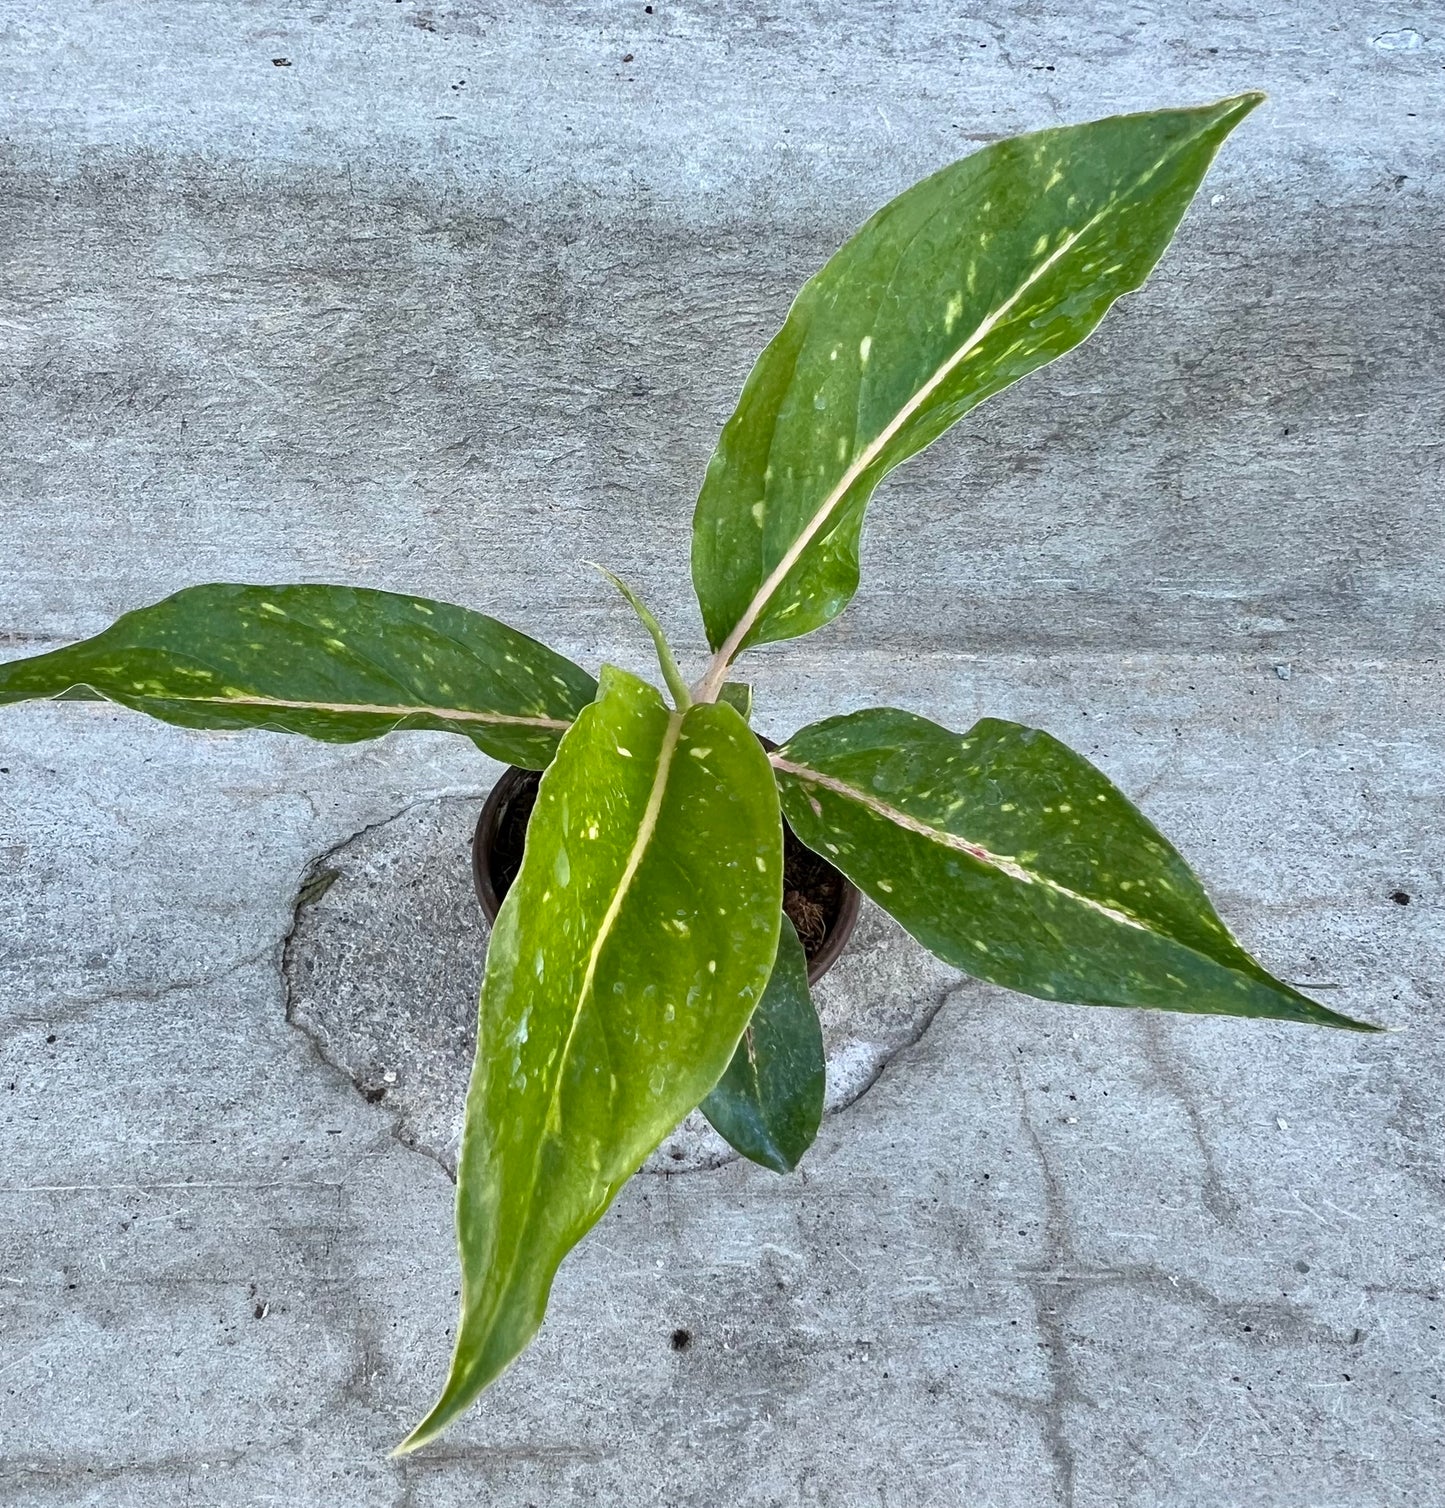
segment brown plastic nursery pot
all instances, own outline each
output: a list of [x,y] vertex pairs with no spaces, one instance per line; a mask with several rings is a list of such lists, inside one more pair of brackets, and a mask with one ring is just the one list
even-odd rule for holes
[[[816,984],[840,957],[856,925],[861,893],[832,865],[802,845],[784,819],[785,885],[784,909],[797,928],[807,956],[809,983]],[[493,922],[520,866],[521,844],[540,780],[540,772],[509,766],[490,793],[482,809],[473,840],[472,865],[475,888],[488,922]]]

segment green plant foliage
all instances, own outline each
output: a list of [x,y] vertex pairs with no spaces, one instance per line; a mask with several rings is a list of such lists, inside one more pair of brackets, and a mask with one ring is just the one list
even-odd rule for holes
[[1194,109],[1118,117],[1000,142],[942,170],[885,206],[808,283],[754,369],[711,461],[694,517],[692,571],[713,658],[690,687],[656,618],[628,585],[611,576],[649,631],[676,710],[636,677],[605,667],[601,681],[526,636],[464,608],[376,591],[324,586],[201,586],[128,614],[93,640],[0,667],[0,700],[105,698],[190,728],[269,728],[344,743],[407,728],[460,732],[493,757],[544,770],[521,867],[491,934],[457,1184],[462,1309],[452,1365],[438,1404],[399,1449],[432,1441],[515,1358],[538,1329],[557,1267],[659,1141],[698,1104],[738,1151],[777,1172],[793,1169],[818,1131],[824,1088],[823,1044],[798,935],[782,915],[782,804],[795,831],[942,958],[980,978],[1048,999],[1259,1017],[1368,1030],[1273,977],[1233,939],[1181,856],[1096,768],[1043,732],[989,719],[960,736],[911,713],[875,708],[809,726],[769,759],[750,728],[752,686],[730,679],[732,662],[747,646],[797,636],[831,621],[855,593],[863,512],[880,479],[985,399],[1087,338],[1115,299],[1140,286],[1164,251],[1221,143],[1261,99],[1252,93]]
[[719,653],[710,676],[717,682],[740,648],[808,633],[837,616],[857,589],[860,530],[867,501],[886,472],[933,441],[978,403],[1083,341],[1118,297],[1140,286],[1162,254],[1225,137],[1263,98],[1253,93],[1201,108],[1117,117],[1000,141],[940,171],[885,206],[803,287],[781,330],[758,359],[710,463],[694,517],[691,570],[709,641]]
[[1049,1000],[1281,1019],[1368,1030],[1272,977],[1232,939],[1191,870],[1171,845],[1092,764],[1044,732],[988,718],[961,736],[909,712],[873,708],[801,729],[774,756],[786,818],[803,842],[828,858],[937,956],[977,977]]
[[721,687],[718,700],[734,707],[747,722],[751,720],[753,700],[753,690],[750,684],[735,682],[728,682]]
[[151,606],[127,613],[101,634],[73,646],[0,665],[0,704],[31,698],[106,699],[186,727],[285,731],[331,742],[357,742],[403,728],[462,733],[496,759],[536,769],[547,765],[564,730],[596,693],[594,678],[570,661],[493,618],[460,607],[376,590],[316,585],[260,586],[222,584],[187,588]]
[[458,1180],[458,1224],[463,1283],[460,1327],[443,1397],[401,1448],[412,1449],[438,1434],[521,1351],[538,1328],[558,1262],[604,1212],[619,1188],[674,1125],[702,1100],[723,1073],[767,984],[778,945],[782,890],[782,841],[776,786],[760,745],[733,708],[716,703],[672,713],[648,684],[608,666],[597,702],[579,716],[542,780],[520,872],[494,925],[482,988],[477,1063],[469,1095]]
[[710,1122],[738,1153],[781,1174],[792,1171],[817,1135],[823,1111],[826,1069],[822,1031],[809,991],[807,958],[791,922],[784,916],[779,936],[777,958],[766,990],[723,1077],[700,1106]]

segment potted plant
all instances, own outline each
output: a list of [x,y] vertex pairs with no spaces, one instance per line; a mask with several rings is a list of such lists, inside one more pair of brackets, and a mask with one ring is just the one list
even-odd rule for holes
[[[1117,117],[998,142],[940,171],[887,204],[807,283],[750,376],[708,468],[693,521],[692,573],[712,658],[694,683],[683,675],[659,623],[625,583],[616,582],[651,635],[670,699],[629,672],[604,666],[600,679],[494,618],[444,603],[340,586],[199,586],[124,616],[93,640],[0,667],[0,699],[102,697],[187,727],[272,729],[349,742],[407,728],[450,731],[539,778],[519,865],[497,913],[486,965],[456,1194],[463,1302],[451,1370],[440,1399],[399,1450],[435,1439],[519,1353],[539,1327],[556,1268],[661,1139],[699,1103],[740,1151],[772,1167],[792,1167],[818,1129],[824,1063],[803,948],[783,906],[784,824],[946,962],[982,979],[1050,1000],[1268,1018],[1371,1031],[1275,978],[1233,939],[1182,857],[1095,767],[1044,732],[989,718],[958,733],[908,711],[876,707],[823,720],[769,749],[748,728],[749,692],[730,678],[747,648],[822,628],[855,594],[863,511],[881,478],[985,399],[1085,339],[1115,299],[1141,286],[1166,247],[1223,140],[1262,98],[1251,93],[1202,107]],[[487,841],[477,863],[494,883]]]

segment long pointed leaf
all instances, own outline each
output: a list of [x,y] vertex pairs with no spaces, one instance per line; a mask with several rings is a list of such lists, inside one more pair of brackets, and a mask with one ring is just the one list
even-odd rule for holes
[[719,653],[708,679],[713,689],[743,646],[809,633],[840,613],[857,588],[860,531],[867,501],[885,473],[938,437],[975,405],[1084,340],[1118,297],[1140,286],[1163,253],[1222,141],[1263,97],[1251,93],[1201,108],[1125,116],[1027,135],[991,145],[909,189],[873,217],[800,292],[781,331],[758,359],[710,463],[694,519],[692,573],[710,643]]
[[558,1263],[607,1208],[619,1188],[674,1125],[701,1101],[723,1073],[768,980],[777,948],[782,888],[782,842],[777,793],[765,754],[734,708],[716,703],[670,713],[654,688],[608,666],[599,699],[579,716],[541,782],[521,867],[492,933],[482,991],[477,1056],[467,1107],[458,1179],[457,1217],[462,1269],[461,1315],[453,1362],[441,1399],[399,1449],[410,1450],[437,1436],[511,1361],[537,1332]]
[[700,1106],[710,1123],[740,1154],[778,1173],[792,1172],[817,1135],[824,1105],[826,1070],[823,1036],[809,990],[807,958],[792,923],[784,916],[779,935],[777,957],[767,988],[724,1075]]
[[60,650],[0,665],[0,704],[32,698],[107,699],[181,726],[204,728],[265,728],[339,743],[369,739],[401,728],[463,733],[496,759],[535,768],[546,766],[562,733],[597,691],[594,679],[574,663],[495,619],[457,606],[382,591],[322,585],[261,586],[222,584],[191,587],[148,607],[129,612],[98,636]]
[[795,735],[774,756],[786,817],[802,841],[826,856],[938,957],[980,978],[1047,999],[1283,1019],[1364,1030],[1373,1029],[1325,1008],[1269,974],[1231,937],[1193,873],[1172,846],[1093,765],[1044,732],[988,718],[962,736],[903,710],[873,709],[814,724]]

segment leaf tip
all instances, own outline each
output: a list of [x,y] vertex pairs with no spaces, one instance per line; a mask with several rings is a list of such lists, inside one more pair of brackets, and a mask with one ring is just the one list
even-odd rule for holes
[[1312,1000],[1308,1002],[1314,1009],[1311,1015],[1305,1019],[1310,1024],[1351,1031],[1362,1034],[1382,1034],[1403,1030],[1403,1028],[1382,1026],[1360,1020],[1332,1010]]
[[453,1402],[449,1388],[428,1413],[388,1454],[388,1459],[402,1459],[431,1443],[442,1434],[452,1421],[458,1411]]
[[752,1159],[770,1171],[781,1176],[785,1176],[796,1171],[799,1159],[790,1156],[779,1147],[772,1146]]
[[392,1460],[398,1460],[406,1458],[430,1440],[431,1436],[420,1434],[421,1426],[418,1426],[388,1452],[387,1459]]

